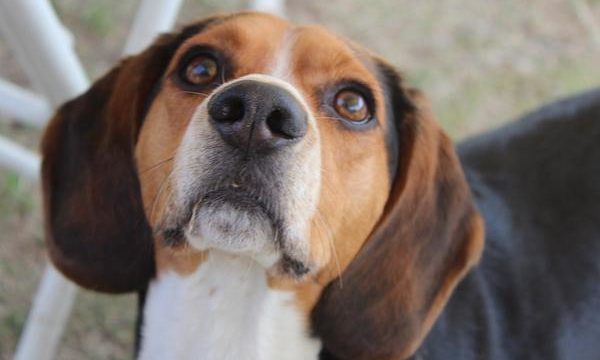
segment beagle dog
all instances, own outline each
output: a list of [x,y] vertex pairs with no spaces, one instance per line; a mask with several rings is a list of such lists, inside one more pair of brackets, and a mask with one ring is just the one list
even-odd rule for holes
[[[51,260],[64,274],[85,288],[111,293],[139,292],[141,300],[138,359],[404,359],[414,356],[427,359],[523,358],[569,358],[567,344],[579,344],[598,357],[600,352],[586,340],[600,335],[598,277],[598,242],[599,226],[600,161],[598,144],[579,139],[590,146],[579,152],[565,147],[559,127],[552,138],[527,140],[536,124],[525,125],[518,131],[506,130],[508,138],[484,138],[464,145],[462,155],[468,165],[464,170],[451,142],[436,123],[424,95],[405,86],[394,68],[368,51],[317,26],[298,26],[273,16],[255,13],[212,16],[174,33],[163,35],[142,53],[126,59],[95,83],[86,93],[62,106],[50,123],[43,138],[43,185],[46,237]],[[481,258],[484,240],[483,216],[488,222],[489,258],[455,289]],[[571,220],[555,217],[553,209],[573,211]],[[524,164],[542,159],[544,168],[532,164],[531,172]],[[559,309],[571,331],[563,333]],[[566,282],[556,283],[552,275],[559,275]],[[583,257],[581,262],[573,262],[575,252]],[[596,304],[595,314],[583,313]]]

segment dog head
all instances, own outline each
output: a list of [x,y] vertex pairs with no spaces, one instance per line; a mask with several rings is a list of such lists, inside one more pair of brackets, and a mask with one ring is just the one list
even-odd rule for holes
[[483,239],[482,226],[451,143],[435,123],[426,100],[418,91],[405,88],[397,71],[371,53],[316,26],[297,26],[276,17],[255,13],[211,17],[174,34],[164,35],[140,55],[128,58],[93,85],[88,92],[63,106],[48,126],[43,142],[43,181],[46,227],[50,256],[59,269],[82,286],[105,292],[126,292],[144,287],[157,271],[175,271],[185,275],[198,267],[213,250],[253,259],[265,268],[272,286],[289,288],[298,293],[299,304],[311,317],[314,331],[323,341],[325,351],[344,359],[391,358],[413,353],[459,281],[480,256]]

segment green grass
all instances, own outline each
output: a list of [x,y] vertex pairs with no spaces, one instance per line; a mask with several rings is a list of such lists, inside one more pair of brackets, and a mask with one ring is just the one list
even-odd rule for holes
[[94,1],[82,14],[84,23],[88,24],[90,31],[101,36],[106,36],[110,34],[110,30],[114,27],[114,22],[111,16],[109,9],[110,4],[104,1]]
[[4,174],[4,187],[3,185],[4,194],[0,193],[0,195],[5,201],[0,207],[2,213],[11,214],[16,209],[19,214],[26,214],[32,211],[34,204],[34,194],[28,190],[30,190],[28,184],[18,175],[12,172],[8,172]]
[[[584,62],[578,63],[562,62],[554,66],[542,67],[533,75],[526,76],[500,70],[490,72],[489,76],[482,79],[478,78],[470,79],[459,85],[456,92],[446,97],[439,99],[433,99],[434,108],[442,125],[450,134],[454,138],[459,139],[469,135],[473,135],[491,127],[495,127],[509,120],[515,119],[524,113],[540,106],[544,102],[579,91],[596,87],[600,78],[600,67]],[[432,86],[432,80],[424,79],[417,79],[425,87]]]

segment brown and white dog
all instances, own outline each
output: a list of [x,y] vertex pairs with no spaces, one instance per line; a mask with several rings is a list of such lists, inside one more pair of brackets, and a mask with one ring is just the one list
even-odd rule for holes
[[479,259],[483,246],[484,229],[453,146],[435,122],[423,95],[404,86],[396,70],[364,49],[315,26],[297,26],[279,18],[254,12],[210,17],[173,34],[163,35],[143,53],[126,59],[92,86],[88,92],[64,105],[50,123],[43,140],[43,183],[47,238],[51,259],[67,276],[86,288],[113,293],[137,291],[145,296],[139,359],[403,359],[415,353],[459,282]]

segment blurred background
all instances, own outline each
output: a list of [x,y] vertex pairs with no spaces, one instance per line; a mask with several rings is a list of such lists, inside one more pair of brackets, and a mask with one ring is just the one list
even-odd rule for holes
[[[378,52],[401,69],[411,85],[421,88],[429,96],[443,128],[456,140],[494,128],[541,104],[562,96],[600,85],[600,0],[420,0],[369,0],[287,0],[286,14],[291,20],[302,23],[319,23]],[[46,260],[41,225],[39,189],[13,173],[0,170],[0,358],[10,360]],[[79,296],[56,359],[129,359],[132,355],[135,296],[106,296],[83,291]],[[111,67],[118,59],[137,6],[137,1],[109,0],[53,0],[54,5],[64,23],[75,36],[77,51],[92,79],[97,78]],[[180,24],[217,12],[244,9],[245,0],[186,0],[180,15]],[[0,133],[36,149],[41,132],[7,119],[0,119]],[[0,77],[28,87],[26,76],[8,49],[5,41],[0,38]]]

